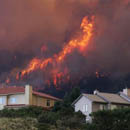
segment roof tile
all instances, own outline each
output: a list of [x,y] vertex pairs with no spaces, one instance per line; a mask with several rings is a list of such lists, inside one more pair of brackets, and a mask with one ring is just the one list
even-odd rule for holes
[[124,99],[120,96],[117,94],[109,93],[105,93],[99,92],[98,95],[103,97],[108,100],[108,101],[112,103],[123,104],[130,104],[130,102],[128,102],[128,101]]
[[39,92],[33,91],[33,94],[39,96],[51,99],[59,101],[62,99],[57,98],[47,94]]
[[97,95],[87,94],[82,94],[85,96],[89,99],[93,101],[94,102],[107,103],[107,102],[98,96]]
[[10,86],[8,87],[1,87],[0,90],[0,95],[4,94],[5,95],[10,94],[23,93],[25,92],[25,88],[23,87]]

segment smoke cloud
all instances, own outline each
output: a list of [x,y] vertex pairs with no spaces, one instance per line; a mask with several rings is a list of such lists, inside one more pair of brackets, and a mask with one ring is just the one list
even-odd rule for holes
[[[95,16],[95,22],[94,35],[89,46],[86,51],[85,58],[74,52],[74,54],[68,58],[67,63],[70,69],[79,73],[86,72],[90,73],[98,69],[105,72],[114,72],[113,76],[114,75],[126,74],[126,73],[130,72],[129,65],[130,67],[130,37],[130,28],[129,30],[130,22],[130,0],[79,0],[33,0],[29,1],[25,0],[0,0],[0,63],[1,61],[0,69],[0,73],[2,77],[7,77],[5,75],[13,71],[15,73],[17,69],[22,68],[27,65],[30,60],[34,57],[48,57],[60,51],[65,43],[72,37],[79,28],[81,21],[84,16]],[[43,51],[43,54],[40,52]]]

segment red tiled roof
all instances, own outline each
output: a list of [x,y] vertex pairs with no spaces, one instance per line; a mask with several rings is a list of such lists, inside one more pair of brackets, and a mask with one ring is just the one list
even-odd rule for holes
[[23,87],[9,86],[11,87],[1,87],[0,90],[0,94],[6,94],[4,95],[9,94],[23,93],[25,92],[25,88]]
[[57,98],[47,94],[39,92],[33,91],[33,94],[39,96],[51,99],[59,101],[61,101],[61,99]]
[[[25,93],[25,87],[11,86],[7,87],[1,87],[0,90],[0,95],[5,95],[12,94],[21,93]],[[39,92],[33,91],[33,94],[39,96],[44,97],[50,99],[57,100],[58,101],[62,101],[60,99],[47,94]]]

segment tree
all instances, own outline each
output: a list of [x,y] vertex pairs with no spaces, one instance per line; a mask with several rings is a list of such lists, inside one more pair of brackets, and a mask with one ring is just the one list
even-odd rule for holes
[[73,88],[71,92],[65,94],[65,95],[62,102],[56,102],[54,106],[53,111],[56,111],[54,112],[61,110],[62,112],[62,109],[66,109],[64,110],[70,109],[68,110],[72,109],[71,110],[73,109],[71,105],[73,101],[77,99],[80,95],[81,94],[80,89],[79,87],[74,87],[76,88]]

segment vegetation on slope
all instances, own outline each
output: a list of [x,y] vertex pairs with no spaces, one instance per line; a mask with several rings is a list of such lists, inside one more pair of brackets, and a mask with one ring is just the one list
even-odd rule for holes
[[0,118],[0,130],[38,130],[37,126],[36,128],[37,122],[37,120],[33,118]]
[[130,108],[123,108],[125,109],[120,109],[108,110],[100,111],[93,113],[92,114],[93,122],[91,124],[87,125],[87,126],[86,130],[130,130]]
[[76,88],[71,91],[71,92],[66,94],[62,102],[57,102],[54,107],[52,111],[46,111],[41,108],[43,107],[38,107],[32,106],[15,110],[11,109],[5,109],[0,111],[0,130],[130,130],[130,108],[120,109],[111,110],[99,111],[91,114],[93,121],[91,124],[87,124],[85,120],[85,116],[80,112],[74,112],[74,110],[72,106],[71,105],[74,100],[80,95],[80,88]]

